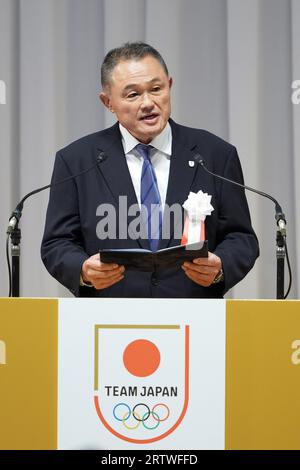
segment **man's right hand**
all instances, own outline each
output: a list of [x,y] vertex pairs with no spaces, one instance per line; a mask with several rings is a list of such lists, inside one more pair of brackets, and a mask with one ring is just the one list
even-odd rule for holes
[[91,283],[97,290],[104,289],[111,286],[119,281],[124,278],[123,274],[125,270],[124,266],[119,265],[110,263],[101,263],[100,258],[100,254],[95,254],[89,258],[83,263],[81,273],[83,281],[87,283]]

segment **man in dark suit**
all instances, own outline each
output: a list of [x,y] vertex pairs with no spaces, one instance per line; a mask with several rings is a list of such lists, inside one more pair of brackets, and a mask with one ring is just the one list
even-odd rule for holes
[[[118,122],[112,127],[80,139],[57,153],[52,181],[58,181],[92,168],[66,183],[53,187],[51,191],[41,252],[43,261],[49,272],[76,296],[101,297],[174,297],[216,298],[221,297],[247,274],[252,267],[258,255],[258,241],[252,228],[246,198],[242,189],[219,180],[206,173],[194,160],[195,154],[201,154],[212,171],[239,182],[243,182],[243,176],[236,149],[228,143],[206,131],[180,126],[171,119],[170,91],[172,84],[165,62],[156,50],[144,43],[127,43],[122,47],[109,51],[102,65],[101,74],[103,90],[99,97],[107,108],[116,115]],[[153,179],[151,193],[155,189],[162,212],[176,202],[181,207],[191,191],[198,193],[199,189],[212,196],[211,203],[215,211],[205,219],[205,228],[209,251],[209,258],[197,258],[178,267],[155,272],[140,272],[125,270],[124,266],[102,263],[99,256],[99,248],[149,248],[149,241],[142,238],[117,236],[122,226],[129,226],[132,220],[130,210],[125,221],[120,206],[120,197],[126,197],[127,208],[143,204],[143,180],[146,160]],[[103,237],[105,209],[116,215],[115,236],[107,238]],[[180,244],[180,237],[174,228],[166,239],[159,231],[158,249]],[[147,160],[141,153],[139,144],[147,145]],[[95,161],[100,154],[98,166]]]

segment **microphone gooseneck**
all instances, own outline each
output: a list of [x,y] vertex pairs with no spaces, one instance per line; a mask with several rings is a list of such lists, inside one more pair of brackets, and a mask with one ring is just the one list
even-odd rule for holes
[[275,205],[275,218],[278,226],[284,237],[286,234],[286,219],[281,207],[277,200],[272,196],[264,192],[240,183],[217,174],[211,171],[207,168],[205,159],[199,154],[196,154],[194,157],[195,162],[201,165],[201,166],[206,172],[215,177],[221,179],[225,181],[243,188],[267,198],[271,200]]
[[12,213],[9,219],[9,222],[7,230],[7,234],[11,234],[12,232],[17,226],[21,217],[24,203],[29,197],[42,191],[49,188],[54,187],[61,184],[76,178],[88,172],[97,167],[107,159],[109,156],[102,151],[96,156],[96,163],[90,167],[74,175],[72,175],[59,181],[52,183],[36,189],[32,191],[25,195],[22,199],[17,205],[15,209]]

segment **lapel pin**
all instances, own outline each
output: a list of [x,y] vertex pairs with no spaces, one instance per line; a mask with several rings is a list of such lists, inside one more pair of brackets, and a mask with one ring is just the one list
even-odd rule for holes
[[189,163],[189,167],[194,167],[195,163],[195,162],[190,160],[188,163]]

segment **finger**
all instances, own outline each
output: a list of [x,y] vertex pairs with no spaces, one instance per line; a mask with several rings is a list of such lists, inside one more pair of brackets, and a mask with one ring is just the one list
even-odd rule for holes
[[208,272],[201,272],[198,270],[194,268],[190,269],[183,266],[182,267],[182,268],[184,271],[190,275],[192,275],[196,278],[200,278],[198,279],[203,280],[213,279],[215,276],[215,274],[210,271]]
[[184,268],[197,272],[203,274],[216,275],[218,271],[216,268],[213,268],[209,266],[200,266],[196,264],[188,262],[185,262],[183,265]]
[[99,263],[100,261],[100,257],[99,253],[94,255],[93,255],[86,259],[85,262],[92,262],[94,261]]
[[220,258],[221,257],[219,257],[213,253],[209,252],[208,257],[209,258],[196,258],[192,261],[196,264],[201,265],[210,266],[218,268],[218,270],[220,270],[222,266],[222,262]]
[[103,288],[108,286],[115,282],[115,281],[120,279],[123,274],[118,273],[117,275],[105,278],[98,278],[93,280],[93,284],[96,285],[97,285],[98,288]]
[[200,282],[205,281],[213,280],[214,276],[210,274],[202,273],[197,272],[197,271],[186,269],[185,272],[187,275],[192,276],[193,276],[193,278],[202,281]]
[[107,288],[115,284],[120,281],[124,278],[124,275],[119,275],[109,280],[102,280],[97,282],[97,281],[93,283],[94,287],[99,290]]
[[193,264],[200,266],[213,267],[219,267],[220,265],[218,258],[212,257],[210,258],[197,258],[193,260]]
[[100,262],[100,267],[101,271],[105,271],[114,270],[119,268],[122,267],[124,268],[124,266],[121,266],[117,264],[113,263],[104,263]]
[[210,286],[212,282],[212,278],[209,276],[204,275],[200,275],[190,270],[186,270],[185,273],[189,279],[190,279],[196,283],[204,287],[208,287]]
[[86,267],[85,271],[86,275],[86,276],[94,278],[98,276],[102,277],[107,275],[105,274],[116,274],[120,272],[124,272],[125,269],[124,266],[114,265],[116,267],[109,269],[108,269],[106,264],[104,269],[103,270],[103,266],[99,266],[95,269],[94,267]]
[[89,276],[91,279],[96,280],[106,279],[108,280],[120,275],[121,274],[123,274],[125,270],[124,266],[121,266],[117,268],[109,271],[108,270],[102,271],[93,271]]
[[87,269],[92,269],[96,271],[103,271],[116,269],[120,266],[118,264],[112,263],[102,263],[98,260],[88,260],[88,262],[86,264]]
[[210,266],[211,264],[211,260],[208,258],[195,258],[192,262],[197,265],[206,266]]

